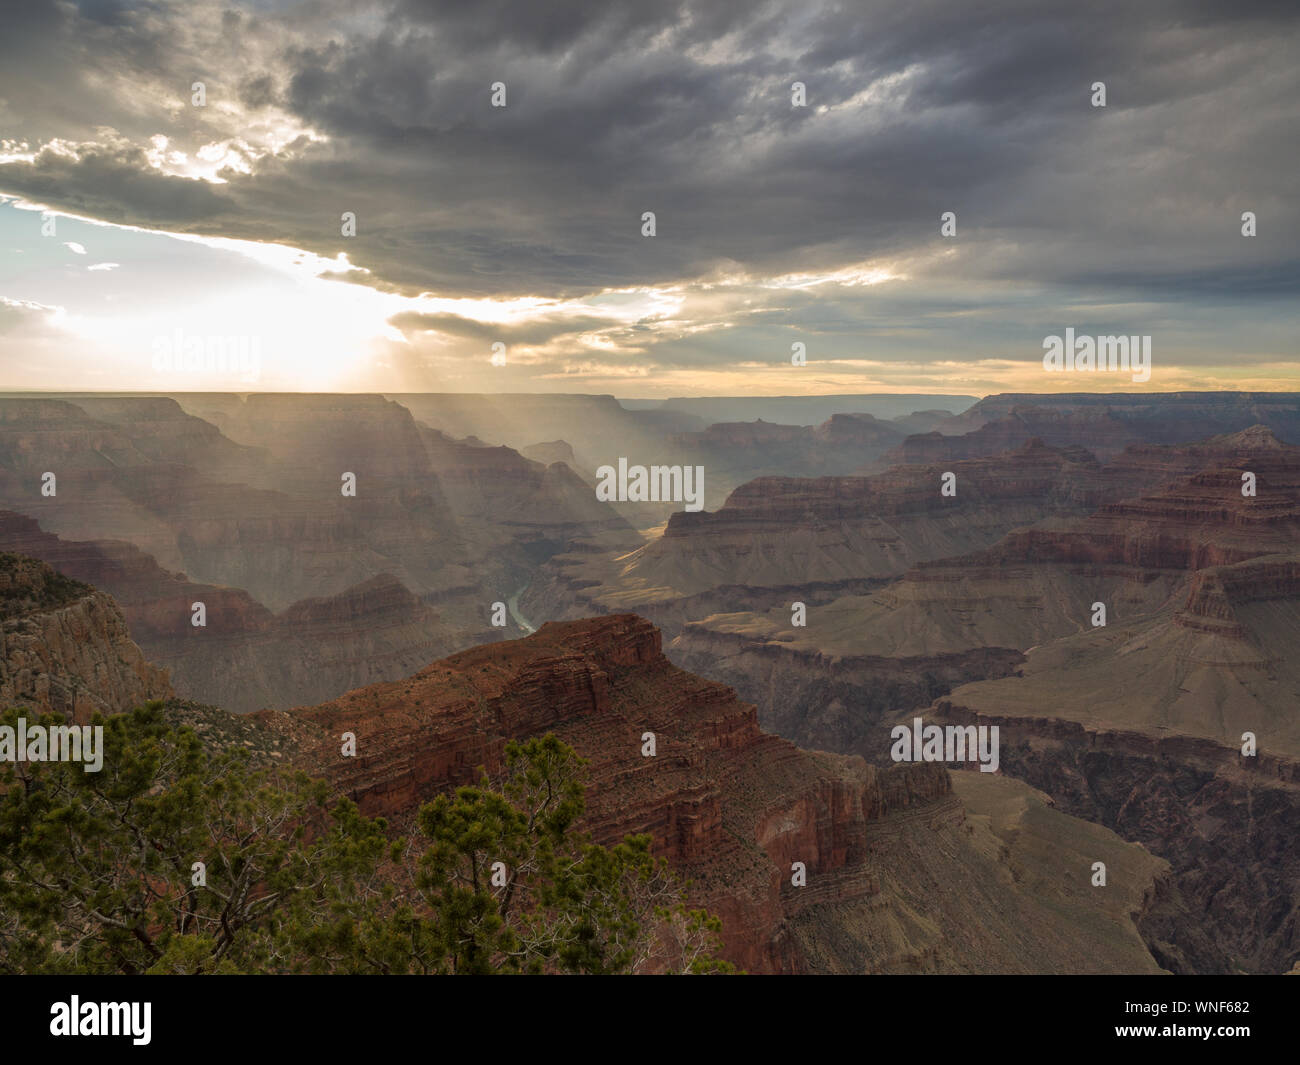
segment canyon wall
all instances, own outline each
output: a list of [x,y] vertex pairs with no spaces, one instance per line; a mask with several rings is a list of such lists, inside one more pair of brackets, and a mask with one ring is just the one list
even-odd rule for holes
[[[462,651],[398,682],[372,685],[321,705],[254,715],[247,721],[273,736],[276,749],[296,751],[296,761],[357,801],[364,812],[407,824],[421,803],[451,787],[501,772],[504,742],[552,732],[588,760],[586,828],[607,845],[631,833],[649,833],[654,849],[690,881],[690,898],[723,918],[725,956],[749,972],[955,972],[986,966],[998,971],[1089,971],[1108,964],[1132,971],[1157,971],[1131,923],[1166,874],[1163,865],[1106,833],[1099,845],[1122,862],[1136,862],[1132,891],[1122,893],[1124,912],[1097,944],[1081,944],[1068,933],[1069,921],[1097,919],[1100,900],[1083,890],[1082,867],[1066,869],[1062,899],[1017,899],[1034,914],[1033,931],[1007,938],[1006,893],[1020,896],[1021,863],[1034,860],[1015,840],[1040,837],[1027,829],[1044,804],[1012,781],[1003,782],[967,804],[953,795],[948,771],[938,765],[872,766],[860,758],[805,750],[760,729],[755,709],[723,685],[685,673],[664,658],[659,631],[640,617],[616,615],[548,625],[529,638]],[[356,734],[356,757],[341,755],[342,733]],[[807,866],[807,887],[790,883],[795,861]],[[647,731],[657,737],[654,757],[641,753]],[[1016,807],[1006,819],[991,822],[991,808]]]
[[151,665],[130,637],[125,619],[111,596],[63,576],[37,560],[0,552],[0,704],[63,714],[78,723],[86,723],[94,713],[119,713],[148,700],[172,695],[166,672]]

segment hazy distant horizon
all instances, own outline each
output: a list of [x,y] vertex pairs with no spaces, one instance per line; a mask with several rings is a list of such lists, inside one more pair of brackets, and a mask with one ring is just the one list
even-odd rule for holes
[[223,389],[37,388],[0,387],[0,395],[35,394],[121,395],[157,396],[216,393],[254,395],[258,394],[447,395],[487,395],[520,396],[542,395],[599,396],[609,395],[622,401],[639,402],[662,402],[679,399],[703,400],[729,398],[784,399],[911,395],[924,396],[952,395],[958,398],[981,399],[996,395],[1018,394],[1051,397],[1065,397],[1074,395],[1119,396],[1143,395],[1151,397],[1192,394],[1215,395],[1298,395],[1300,389],[1160,389],[1141,392],[1079,388],[1062,390],[1030,389],[959,395],[918,389],[809,392],[735,392],[701,393],[697,395],[669,394],[662,396],[624,395],[608,391],[571,389],[565,390],[430,389],[401,391],[389,389],[339,389],[235,388]]

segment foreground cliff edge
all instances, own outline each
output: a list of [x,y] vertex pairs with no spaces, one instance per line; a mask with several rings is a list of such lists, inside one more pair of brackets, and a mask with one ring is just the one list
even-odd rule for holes
[[[678,669],[664,657],[659,630],[633,614],[546,625],[526,639],[480,646],[434,663],[403,681],[372,685],[318,706],[260,713],[236,723],[277,748],[357,802],[363,812],[401,823],[433,795],[500,769],[505,742],[552,732],[590,761],[585,827],[607,845],[630,833],[649,833],[653,848],[692,882],[691,898],[722,918],[726,958],[752,973],[1083,972],[1159,972],[1134,923],[1167,875],[1168,865],[1105,830],[1059,814],[1036,791],[1004,777],[954,784],[942,765],[873,767],[860,758],[803,750],[758,728],[757,711],[728,688]],[[1099,859],[1112,869],[1111,886],[1101,892],[1089,884],[1091,864]],[[342,755],[342,737],[355,735],[356,756]],[[795,887],[797,863],[806,871],[806,885]]]

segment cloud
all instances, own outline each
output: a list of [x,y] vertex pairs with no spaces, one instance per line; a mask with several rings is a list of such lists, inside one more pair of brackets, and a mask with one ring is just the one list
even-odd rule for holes
[[[490,314],[412,311],[392,323],[432,359],[501,339],[539,369],[564,375],[596,358],[630,372],[734,367],[807,331],[841,360],[864,348],[887,364],[965,351],[973,364],[1023,342],[1027,320],[1063,320],[1073,307],[1123,307],[1124,324],[1202,322],[1233,347],[1295,316],[1282,306],[1300,278],[1294,186],[1300,22],[1292,5],[1100,0],[1062,6],[1010,0],[986,4],[711,0],[553,0],[453,0],[236,6],[198,3],[24,5],[13,13],[0,46],[0,89],[15,150],[0,156],[0,190],[82,216],[200,236],[276,242],[350,264],[322,275],[389,293],[468,301],[539,301],[529,314],[505,321]],[[681,306],[619,317],[594,301],[620,292],[655,292]],[[1258,237],[1240,235],[1242,212],[1257,213]],[[1107,83],[1107,107],[1089,105],[1093,82]],[[940,236],[942,212],[956,213],[957,237]],[[792,107],[792,82],[805,84],[808,107]],[[657,236],[641,236],[643,212],[656,213]],[[507,106],[492,107],[492,83],[506,84]],[[343,212],[356,214],[356,236],[341,235]],[[899,282],[848,285],[852,273]],[[205,84],[206,106],[193,106],[192,83]]]
[[[952,4],[813,6],[651,3],[559,4],[371,4],[345,34],[325,21],[201,5],[159,6],[151,19],[132,9],[67,8],[63,15],[20,19],[17,35],[46,35],[35,48],[86,91],[63,90],[55,103],[114,135],[0,167],[0,186],[107,217],[130,218],[197,232],[266,236],[331,256],[344,247],[337,220],[344,209],[359,215],[349,256],[376,279],[414,291],[564,295],[699,276],[733,265],[754,272],[831,269],[849,260],[914,256],[937,245],[939,212],[956,210],[963,247],[950,265],[968,276],[1055,277],[1074,284],[1159,247],[1165,272],[1216,271],[1226,285],[1260,259],[1294,261],[1284,242],[1261,236],[1249,252],[1230,241],[1238,206],[1259,208],[1275,234],[1294,221],[1285,132],[1293,131],[1295,16],[1258,7],[1250,20],[1200,5],[1095,3],[1048,11],[1012,0],[976,11]],[[219,187],[159,173],[155,137],[171,151],[239,164]],[[267,143],[274,122],[316,136],[272,152]],[[125,94],[105,121],[91,81]],[[1089,85],[1109,78],[1109,108],[1089,107]],[[208,76],[209,106],[188,106],[188,86]],[[639,235],[641,212],[657,211],[660,235],[650,242]],[[810,108],[791,108],[789,84],[798,78],[808,85]],[[39,123],[41,136],[67,136],[51,106]],[[510,90],[506,108],[490,107],[489,85],[500,79]],[[4,98],[45,112],[38,98],[4,86]],[[262,123],[260,147],[244,149],[238,132]],[[1144,262],[1123,281],[1141,285]]]
[[120,136],[109,134],[103,142],[51,142],[40,149],[31,162],[17,161],[0,166],[0,186],[4,191],[22,194],[31,200],[75,214],[124,224],[147,225],[199,233],[204,220],[215,220],[231,206],[218,185],[160,174],[149,162],[146,150],[126,143]]
[[42,304],[36,301],[18,300],[0,295],[0,334],[7,334],[18,329],[43,329],[62,315],[63,308]]

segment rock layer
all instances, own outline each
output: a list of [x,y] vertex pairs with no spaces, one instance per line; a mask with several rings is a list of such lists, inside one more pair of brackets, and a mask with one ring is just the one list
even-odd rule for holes
[[118,713],[153,698],[165,698],[172,694],[166,672],[151,666],[129,634],[124,617],[109,595],[60,575],[40,561],[4,552],[0,559],[0,704],[63,714],[83,724],[95,713]]
[[[334,596],[302,600],[276,615],[241,589],[190,581],[184,574],[167,571],[134,546],[118,541],[72,541],[42,531],[37,521],[0,510],[0,548],[41,559],[63,574],[113,594],[148,659],[168,669],[177,693],[186,698],[215,703],[240,714],[269,706],[291,706],[305,699],[327,699],[362,684],[404,676],[433,658],[473,643],[495,638],[500,632],[484,625],[464,630],[451,625],[389,574],[382,574]],[[192,625],[194,603],[203,603],[206,625]]]
[[[590,761],[586,829],[609,844],[629,833],[649,833],[655,850],[691,880],[691,897],[723,918],[726,957],[751,972],[968,971],[983,962],[995,971],[1086,971],[1101,964],[1139,972],[1157,970],[1124,913],[1104,950],[1089,955],[1070,942],[1070,922],[1095,919],[1096,896],[1083,891],[1082,874],[1067,874],[1066,895],[1010,943],[992,902],[1012,891],[1028,852],[1013,853],[1004,841],[1021,835],[1015,821],[991,827],[982,811],[972,822],[941,765],[925,764],[877,768],[859,758],[805,751],[759,728],[754,708],[723,686],[680,671],[663,656],[659,631],[638,616],[616,615],[544,626],[530,638],[459,652],[402,681],[370,686],[319,706],[255,715],[252,721],[273,735],[294,737],[299,762],[356,800],[364,811],[404,823],[431,795],[500,771],[505,740],[553,732]],[[1160,863],[1106,835],[1099,845],[1141,868],[1125,905],[1138,912],[1163,875]],[[1039,803],[1013,799],[1015,784],[976,804]],[[806,864],[807,887],[791,885],[793,862]],[[341,756],[342,733],[356,734],[356,757]],[[655,756],[641,754],[646,732],[656,736]]]

